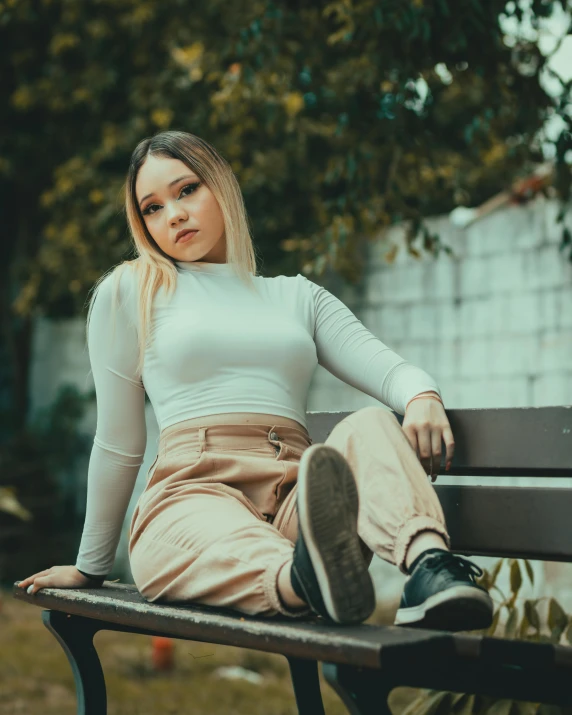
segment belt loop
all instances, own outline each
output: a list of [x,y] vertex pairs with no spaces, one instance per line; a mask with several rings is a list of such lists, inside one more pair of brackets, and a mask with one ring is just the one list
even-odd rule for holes
[[[281,445],[279,444],[280,440],[280,436],[275,432],[275,426],[273,425],[270,430],[268,434],[268,439],[274,446],[277,457],[281,450]],[[278,442],[278,444],[274,444],[274,442]]]
[[200,452],[202,453],[206,448],[206,432],[208,428],[206,427],[202,427],[200,428],[199,429],[199,442]]

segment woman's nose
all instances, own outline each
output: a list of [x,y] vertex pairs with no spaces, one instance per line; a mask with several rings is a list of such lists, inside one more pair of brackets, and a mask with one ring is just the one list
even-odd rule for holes
[[169,222],[173,226],[181,220],[186,218],[186,213],[181,205],[181,204],[174,202],[167,207],[167,213]]

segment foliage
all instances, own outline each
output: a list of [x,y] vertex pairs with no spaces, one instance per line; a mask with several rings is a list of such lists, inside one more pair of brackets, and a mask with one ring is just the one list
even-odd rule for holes
[[[105,268],[126,256],[129,249],[121,208],[121,190],[130,152],[142,137],[166,128],[182,128],[210,139],[230,160],[244,190],[256,238],[272,270],[299,269],[320,274],[330,265],[351,280],[358,280],[362,268],[357,250],[359,236],[371,237],[395,221],[411,221],[410,240],[421,230],[424,216],[483,201],[541,158],[536,135],[548,115],[558,112],[568,125],[555,142],[561,170],[556,180],[563,199],[570,194],[570,171],[562,157],[572,145],[569,85],[563,85],[562,98],[551,99],[538,83],[545,60],[534,42],[523,40],[511,47],[499,27],[499,15],[522,16],[519,4],[493,0],[466,3],[387,0],[262,1],[236,4],[213,0],[190,12],[182,0],[103,0],[82,4],[67,0],[4,0],[0,16],[0,44],[3,62],[3,124],[7,129],[0,140],[0,170],[8,187],[5,208],[26,206],[26,211],[9,211],[18,245],[11,247],[24,283],[14,303],[22,315],[37,305],[52,314],[81,310],[87,291]],[[535,21],[570,3],[534,1],[532,7]],[[424,249],[436,252],[441,249],[438,238],[424,232]]]
[[16,433],[0,446],[0,492],[14,493],[5,486],[8,482],[16,487],[20,503],[20,509],[0,510],[0,581],[8,583],[25,577],[54,563],[75,559],[83,516],[77,513],[76,496],[71,489],[66,489],[64,478],[76,479],[78,460],[88,454],[90,439],[79,431],[78,424],[92,395],[82,395],[73,388],[65,387],[60,392],[53,405],[39,414],[29,426]]
[[[557,644],[566,643],[572,646],[572,616],[568,615],[555,598],[524,599],[520,604],[519,593],[523,584],[523,571],[532,585],[535,577],[529,560],[500,559],[490,571],[485,569],[479,583],[490,592],[498,592],[502,600],[496,604],[492,625],[488,630],[480,632],[484,635],[537,642]],[[460,713],[476,715],[498,715],[502,712],[508,715],[532,715],[537,713],[560,712],[560,710],[537,703],[495,699],[490,697],[431,690],[420,690],[418,696],[405,710],[403,715],[425,715],[429,713]],[[497,585],[497,579],[504,563],[509,567],[509,577],[510,593],[506,596]],[[547,602],[544,616],[539,608],[540,602]],[[507,619],[502,623],[503,615]]]
[[[570,197],[571,173],[564,156],[572,148],[570,84],[562,81],[560,95],[552,98],[541,88],[540,75],[547,61],[533,39],[504,37],[500,17],[522,19],[522,3],[488,0],[461,3],[450,0],[254,0],[248,4],[213,0],[192,8],[181,0],[0,0],[0,123],[0,204],[5,239],[0,244],[0,402],[10,399],[15,407],[11,424],[19,428],[25,423],[32,317],[39,312],[54,318],[82,313],[89,289],[103,272],[131,254],[122,203],[123,182],[132,150],[143,137],[168,128],[188,130],[212,142],[228,158],[241,183],[265,275],[301,273],[320,276],[329,268],[351,282],[360,281],[366,240],[377,239],[391,223],[406,221],[409,252],[451,250],[425,227],[424,217],[480,203],[509,186],[541,159],[541,131],[548,117],[558,114],[565,127],[553,141],[556,161],[553,191],[565,202]],[[572,5],[572,0],[530,0],[533,24]],[[391,262],[398,248],[388,244],[386,258]],[[563,249],[569,248],[569,234],[564,234]]]
[[31,513],[22,506],[18,501],[16,495],[16,490],[12,487],[6,486],[4,487],[0,487],[0,512],[10,513],[21,519],[28,521],[32,518]]

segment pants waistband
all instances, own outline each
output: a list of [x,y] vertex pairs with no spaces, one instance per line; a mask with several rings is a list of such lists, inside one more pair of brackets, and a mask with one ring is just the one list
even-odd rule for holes
[[201,418],[195,418],[174,424],[162,431],[159,438],[159,454],[165,454],[183,446],[186,450],[202,452],[207,449],[218,450],[234,450],[238,449],[251,450],[268,448],[269,443],[279,448],[281,443],[304,449],[313,443],[306,429],[297,422],[296,427],[285,423],[279,416],[276,422],[269,422],[266,415],[253,415],[253,418],[261,417],[267,420],[258,424],[250,423],[232,423],[232,415],[225,415],[225,423],[201,424]]

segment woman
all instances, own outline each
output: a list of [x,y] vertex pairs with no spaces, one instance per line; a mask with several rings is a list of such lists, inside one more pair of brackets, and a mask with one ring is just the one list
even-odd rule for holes
[[[370,616],[376,604],[368,568],[374,552],[409,575],[395,623],[464,630],[489,626],[492,616],[492,599],[475,581],[479,567],[448,552],[449,540],[440,504],[426,474],[436,477],[444,440],[449,468],[455,444],[436,382],[424,371],[407,363],[369,332],[342,302],[304,276],[257,277],[255,255],[241,191],[229,164],[206,141],[185,132],[167,131],[141,141],[133,153],[127,178],[126,213],[139,257],[122,263],[97,282],[87,319],[88,345],[97,398],[97,427],[89,465],[86,518],[76,566],[55,566],[33,575],[18,584],[33,593],[44,587],[92,587],[101,583],[112,568],[121,528],[144,453],[146,438],[144,398],[148,393],[160,427],[159,449],[130,523],[129,551],[131,568],[139,592],[149,601],[202,603],[253,615],[320,616],[337,623],[358,623]],[[306,398],[316,364],[404,415],[403,428],[389,410],[377,406],[360,409],[336,425],[324,444],[313,444],[306,426]]]

